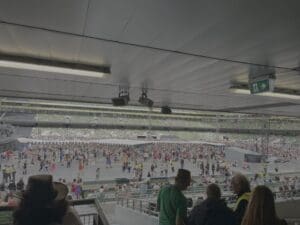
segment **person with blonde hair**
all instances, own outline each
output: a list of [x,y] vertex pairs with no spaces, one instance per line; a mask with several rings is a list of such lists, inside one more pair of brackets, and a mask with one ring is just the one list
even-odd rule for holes
[[268,187],[261,185],[262,186],[257,186],[254,190],[250,199],[246,212],[242,221],[242,225],[287,225],[286,221],[278,218],[275,208],[275,205],[274,196],[272,192]]

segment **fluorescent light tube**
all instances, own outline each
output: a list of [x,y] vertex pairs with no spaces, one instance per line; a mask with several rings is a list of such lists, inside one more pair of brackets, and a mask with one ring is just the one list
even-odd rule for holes
[[102,78],[106,75],[110,74],[110,68],[106,66],[99,66],[82,64],[49,60],[45,59],[40,59],[29,57],[16,56],[0,55],[0,67],[3,67],[17,69],[32,70],[37,71],[54,73],[67,74],[78,76],[82,76]]

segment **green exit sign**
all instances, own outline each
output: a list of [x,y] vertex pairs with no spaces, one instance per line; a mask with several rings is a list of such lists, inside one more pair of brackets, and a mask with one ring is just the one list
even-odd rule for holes
[[251,94],[262,93],[262,92],[266,92],[270,91],[270,79],[264,79],[266,80],[255,81],[257,82],[252,82],[250,85],[250,90]]

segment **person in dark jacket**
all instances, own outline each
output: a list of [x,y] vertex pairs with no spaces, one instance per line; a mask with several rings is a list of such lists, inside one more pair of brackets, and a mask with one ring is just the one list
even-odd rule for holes
[[250,184],[247,178],[243,175],[239,173],[232,178],[231,183],[231,184],[233,191],[237,196],[237,200],[236,205],[234,209],[234,215],[236,223],[236,225],[240,225],[244,216],[246,210],[251,194],[250,188]]
[[207,195],[207,199],[198,205],[194,207],[188,219],[188,225],[233,225],[235,224],[235,220],[233,214],[233,212],[227,207],[225,203],[221,198],[221,191],[218,185],[214,184],[209,184],[206,190]]

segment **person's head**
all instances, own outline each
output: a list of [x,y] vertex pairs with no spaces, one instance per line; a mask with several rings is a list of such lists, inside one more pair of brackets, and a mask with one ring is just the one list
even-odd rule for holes
[[51,175],[35,175],[29,177],[25,192],[24,194],[29,197],[30,197],[33,202],[36,198],[36,202],[38,201],[42,201],[43,203],[47,203],[53,201],[57,201],[65,199],[66,196],[68,192],[68,188],[64,184],[57,182],[53,182],[53,179]]
[[182,169],[178,169],[177,176],[176,174],[175,181],[175,185],[181,190],[186,190],[189,185],[190,187],[191,179],[191,174],[189,170]]
[[55,182],[52,181],[52,175],[35,175],[29,177],[25,192],[22,194],[20,203],[15,211],[13,216],[15,225],[37,225],[37,224],[41,225],[53,223],[61,223],[63,217],[67,211],[68,203],[65,199],[67,195],[68,191],[67,186],[61,183]]
[[278,220],[277,215],[275,209],[274,197],[273,194],[269,188],[265,186],[261,185],[262,186],[257,186],[254,190],[251,197],[246,211],[242,223],[242,225],[253,225],[278,224]]
[[209,198],[220,199],[221,197],[221,191],[218,185],[216,184],[211,184],[207,186],[206,190],[207,198]]
[[233,191],[235,194],[240,195],[246,192],[250,192],[250,184],[247,178],[242,174],[238,173],[232,178],[231,183]]

